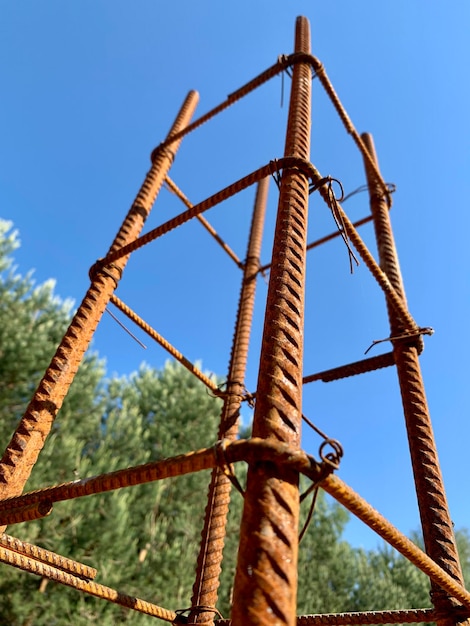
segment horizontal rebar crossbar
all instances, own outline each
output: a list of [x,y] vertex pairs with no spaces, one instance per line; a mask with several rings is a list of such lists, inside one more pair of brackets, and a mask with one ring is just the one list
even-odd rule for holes
[[395,362],[393,353],[389,352],[384,354],[379,355],[341,366],[303,377],[303,383],[306,384],[316,381],[330,382],[344,378],[349,377],[392,366]]
[[418,547],[397,529],[358,494],[337,477],[330,474],[331,468],[321,465],[314,459],[301,450],[292,450],[286,444],[255,438],[250,440],[226,441],[217,442],[213,447],[166,459],[97,476],[58,485],[0,501],[0,511],[12,510],[42,501],[57,502],[177,476],[241,461],[245,461],[252,464],[262,461],[267,461],[290,468],[305,475],[315,482],[366,524],[449,594],[457,599],[466,607],[470,609],[470,594]]
[[[420,623],[421,622],[428,623],[437,621],[438,612],[430,608],[428,609],[415,609],[372,611],[317,614],[298,616],[296,622],[296,626],[355,626],[381,624]],[[231,621],[226,619],[217,621],[217,626],[231,626]],[[456,615],[463,620],[468,615],[468,611],[456,611]]]

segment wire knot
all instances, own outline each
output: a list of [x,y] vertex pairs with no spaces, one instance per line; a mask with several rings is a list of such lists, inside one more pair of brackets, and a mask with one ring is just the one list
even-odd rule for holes
[[364,353],[366,354],[375,346],[381,343],[389,341],[393,343],[398,342],[404,342],[415,343],[409,341],[412,339],[421,339],[422,335],[427,335],[432,336],[434,333],[434,329],[431,327],[420,327],[415,330],[410,332],[406,332],[402,334],[393,336],[393,335],[383,339],[378,340],[374,340]]
[[[224,619],[222,614],[214,607],[203,605],[198,605],[188,608],[175,610],[176,616],[172,623],[175,624],[197,624],[200,626],[211,623],[212,619],[207,622],[201,622],[189,621],[190,617],[193,621],[199,615],[203,613],[213,613],[219,617],[219,618]],[[184,614],[188,613],[188,615]]]
[[98,259],[91,267],[89,271],[89,277],[92,282],[96,281],[100,274],[104,276],[113,280],[115,284],[115,288],[117,288],[118,284],[122,277],[122,268],[114,263],[105,264],[106,259]]

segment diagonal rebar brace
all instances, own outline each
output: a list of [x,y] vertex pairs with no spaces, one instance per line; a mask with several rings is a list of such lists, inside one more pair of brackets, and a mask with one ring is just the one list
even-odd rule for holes
[[110,297],[110,302],[115,305],[118,309],[137,325],[153,339],[198,379],[211,391],[216,395],[218,391],[218,387],[215,382],[209,378],[161,335],[156,331],[121,300],[114,294]]
[[386,519],[352,489],[336,476],[330,474],[319,485],[330,495],[373,530],[388,543],[417,567],[426,574],[449,595],[460,601],[466,608],[470,610],[470,592],[460,583],[417,546],[408,538],[399,531]]
[[[127,257],[122,257],[114,263],[109,265],[102,271],[98,268],[91,278],[91,285],[78,309],[9,444],[0,462],[0,497],[6,497],[21,493],[49,433],[53,422],[61,406],[71,384],[98,323],[127,263]],[[111,247],[110,252],[121,248],[137,238],[150,211],[172,161],[171,156],[162,151],[156,159],[147,175],[141,188]],[[198,94],[192,90],[188,95],[170,131],[170,135],[176,133],[188,124],[197,104]],[[175,143],[173,149],[177,149],[179,143]]]
[[[195,216],[209,233],[237,265],[239,268],[243,268],[243,264],[236,254],[220,236],[208,221],[201,215]],[[194,205],[189,200],[169,176],[166,176],[165,182],[170,191],[172,191],[185,205],[188,209],[192,209]]]
[[328,493],[371,528],[394,548],[430,577],[435,582],[457,599],[466,607],[470,609],[470,593],[409,539],[404,535],[353,490],[337,477],[330,474],[331,468],[319,464],[302,450],[294,449],[287,444],[272,440],[254,438],[250,440],[239,440],[232,442],[220,441],[213,447],[142,465],[43,489],[0,501],[0,510],[11,510],[43,501],[54,503],[164,479],[209,469],[221,464],[221,459],[227,464],[245,461],[251,466],[261,463],[284,468],[290,471],[304,474],[313,481],[318,483]]
[[[394,345],[394,354],[402,399],[412,465],[426,551],[432,559],[461,584],[463,580],[459,559],[434,437],[416,346],[396,341]],[[365,165],[370,194],[371,211],[373,216],[380,262],[396,291],[402,295],[402,299],[405,303],[404,289],[387,206],[374,172],[366,161]],[[432,585],[431,597],[434,605],[441,616],[437,623],[441,626],[447,626],[455,623],[452,613],[454,603],[442,590]],[[404,325],[402,320],[387,300],[391,331],[392,335],[403,331]],[[373,160],[377,163],[373,140],[371,134],[364,134],[363,139]],[[447,613],[449,618],[441,617]]]
[[[341,236],[341,232],[337,230],[336,231],[317,240],[307,245],[306,250],[309,251],[332,240]],[[353,224],[354,228],[358,229],[357,228],[373,220],[372,216],[367,216],[356,221]],[[270,263],[260,267],[259,271],[262,272],[269,270],[271,266]]]
[[0,561],[33,574],[46,578],[99,598],[142,613],[153,616],[168,622],[173,622],[176,617],[176,613],[136,597],[127,595],[92,580],[86,580],[50,565],[0,546]]
[[[135,251],[220,203],[270,174],[291,168],[306,176],[314,183],[326,180],[309,160],[295,155],[272,161],[233,183],[182,213],[178,215],[140,237],[131,243],[109,254],[95,265],[104,268],[111,266],[118,259]],[[345,230],[365,264],[384,292],[394,308],[406,324],[406,331],[415,335],[419,328],[409,312],[400,294],[396,292],[386,274],[377,263],[338,201],[336,207],[344,224]],[[323,185],[318,187],[318,191],[329,207],[330,200],[326,189]]]
[[10,550],[50,565],[86,580],[92,580],[96,577],[97,573],[96,569],[37,546],[20,540],[4,533],[0,538],[0,545]]
[[[388,276],[377,263],[370,252],[352,223],[338,201],[336,201],[336,208],[341,218],[347,235],[356,249],[358,253],[381,288],[384,292],[390,304],[403,321],[404,328],[408,332],[415,333],[420,330],[408,310],[402,292],[397,290],[391,282]],[[317,184],[328,179],[323,178],[315,166],[311,164],[312,177]],[[318,191],[327,205],[330,206],[330,201],[327,189],[324,184],[318,187]]]
[[370,156],[366,147],[339,98],[331,82],[321,61],[309,53],[297,51],[289,55],[280,55],[277,62],[227,97],[225,101],[218,105],[173,136],[160,144],[152,154],[152,159],[158,151],[167,147],[173,142],[190,133],[251,92],[280,73],[299,64],[305,64],[310,65],[313,71],[318,78],[339,116],[347,132],[351,135],[363,157],[377,177],[379,183],[387,197],[389,206],[391,206],[391,197],[388,187],[374,161]]
[[[299,447],[302,415],[302,374],[307,215],[309,190],[307,175],[296,167],[284,167],[281,181],[261,351],[256,403],[253,425],[253,436],[287,443],[295,449]],[[240,542],[234,587],[232,622],[234,626],[267,625],[294,625],[296,619],[297,571],[299,510],[298,473],[285,467],[259,461],[249,466],[240,535]],[[294,66],[285,145],[285,156],[309,160],[310,143],[311,67],[309,63],[299,63]],[[305,17],[296,20],[295,51],[310,54],[309,24]]]
[[[264,178],[258,184],[244,268],[227,379],[227,389],[222,410],[218,439],[234,440],[238,433],[239,413],[244,391],[244,385],[255,298],[256,282],[259,265],[269,182],[269,178]],[[222,561],[227,518],[229,508],[231,483],[223,468],[217,467],[212,471],[195,582],[193,588],[192,607],[202,606],[215,607]],[[190,614],[190,621],[197,623],[212,623],[215,614],[203,611]]]

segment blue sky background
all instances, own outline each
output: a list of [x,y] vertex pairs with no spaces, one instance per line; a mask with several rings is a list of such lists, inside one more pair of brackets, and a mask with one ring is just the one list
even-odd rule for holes
[[[322,61],[357,129],[373,133],[384,178],[397,185],[392,218],[410,309],[419,325],[435,327],[421,360],[452,516],[457,527],[470,526],[467,450],[470,437],[468,379],[469,330],[468,233],[470,91],[468,85],[470,5],[462,0],[452,3],[415,1],[373,2],[369,0],[322,2],[177,2],[104,0],[7,2],[0,6],[0,216],[13,221],[23,243],[15,258],[22,274],[34,267],[36,282],[55,277],[58,295],[80,301],[88,285],[88,268],[106,252],[147,171],[150,151],[164,138],[189,88],[201,92],[197,117],[276,61],[279,54],[292,52],[295,17],[301,13],[311,19],[312,53]],[[197,223],[190,223],[137,253],[130,260],[117,294],[192,360],[202,360],[203,368],[225,376],[240,285],[240,272]],[[326,432],[341,441],[346,451],[339,475],[407,534],[419,524],[395,371],[387,370],[333,384],[315,383],[305,389],[304,412]],[[362,263],[351,277],[344,244],[339,239],[309,254],[305,341],[305,375],[360,359],[373,340],[389,336],[383,297]],[[194,203],[283,153],[289,82],[285,77],[285,105],[280,107],[282,78],[278,77],[184,140],[170,175]],[[365,182],[361,159],[317,81],[313,81],[312,161],[322,173],[341,179],[347,193]],[[107,361],[108,374],[129,374],[143,361],[161,368],[168,356],[136,331],[149,347],[145,352],[106,315],[95,337],[94,347]],[[243,259],[255,190],[250,189],[205,215]],[[247,387],[255,389],[266,284],[260,279]],[[311,198],[309,242],[335,230],[331,215],[316,195]],[[148,231],[184,208],[164,189],[146,226]],[[277,200],[277,189],[271,184],[263,263],[269,259]],[[347,537],[357,545],[375,546],[379,540],[359,522],[350,522]],[[344,205],[353,221],[368,214],[367,196],[362,193]],[[319,441],[305,429],[304,448],[316,455]],[[375,253],[371,225],[360,231]],[[373,352],[389,350],[385,343]]]

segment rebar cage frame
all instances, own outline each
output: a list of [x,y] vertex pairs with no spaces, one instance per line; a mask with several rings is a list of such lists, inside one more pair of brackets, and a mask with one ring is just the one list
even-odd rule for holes
[[[189,92],[166,139],[151,154],[152,165],[108,253],[91,268],[89,288],[0,461],[0,561],[126,607],[175,623],[212,623],[217,617],[217,595],[231,485],[238,485],[231,465],[244,460],[248,467],[231,621],[235,625],[287,625],[412,623],[436,621],[440,625],[466,621],[470,614],[470,594],[464,586],[418,360],[428,328],[419,328],[408,309],[390,222],[391,190],[381,176],[371,134],[359,135],[342,105],[320,61],[310,53],[309,21],[301,16],[296,21],[295,50],[236,91],[215,108],[191,123],[199,95]],[[201,450],[23,494],[23,490],[106,306],[110,302],[168,351],[223,401],[216,444]],[[119,592],[95,581],[96,569],[7,535],[5,526],[50,515],[54,503],[205,469],[212,471],[189,615]],[[242,283],[226,386],[222,389],[115,295],[130,253],[196,217],[242,271]],[[338,443],[325,437],[318,461],[300,448],[302,413],[302,386],[316,380],[331,381],[394,365],[397,370],[426,551],[420,550],[335,474],[342,451]],[[422,609],[296,616],[296,604],[300,473],[306,475],[430,577],[433,608]],[[306,251],[338,236],[343,237],[353,258],[353,246],[385,294],[390,324],[391,352],[308,376],[302,375]],[[183,137],[276,75],[287,71],[292,80],[284,156],[268,163],[194,206],[167,175]],[[312,76],[318,78],[363,157],[372,214],[352,224],[333,191],[331,178],[322,176],[310,161],[310,94]],[[242,262],[203,215],[205,211],[254,184],[257,188],[246,258]],[[257,389],[249,394],[244,385],[257,276],[268,269],[270,273]],[[308,198],[317,190],[333,214],[339,231],[308,245],[306,239]],[[261,267],[260,254],[268,181],[272,175],[280,189],[272,258],[268,266]],[[139,234],[164,183],[187,206],[185,211],[144,235]],[[238,415],[243,401],[255,402],[252,438],[238,440]],[[370,220],[374,225],[378,254],[377,263],[356,229]]]

